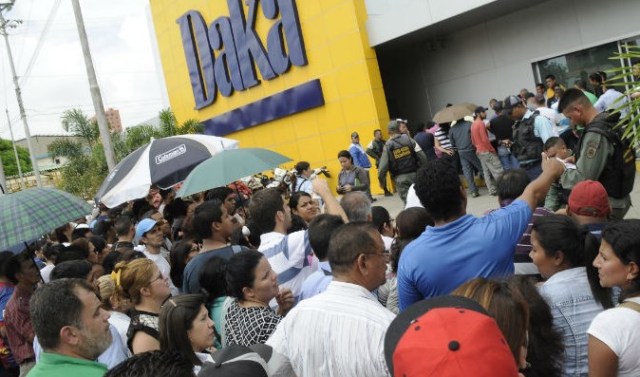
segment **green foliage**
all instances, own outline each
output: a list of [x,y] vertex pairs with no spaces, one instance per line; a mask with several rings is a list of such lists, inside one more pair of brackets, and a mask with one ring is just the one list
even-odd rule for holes
[[96,121],[90,121],[89,119],[83,111],[79,109],[72,109],[63,113],[62,120],[62,127],[68,132],[72,133],[73,135],[84,139],[86,143],[89,147],[93,147],[96,143],[99,137],[99,128]]
[[[18,175],[18,169],[13,148],[12,141],[0,139],[0,156],[4,170],[5,176],[9,177],[10,176]],[[16,145],[20,164],[23,173],[32,171],[32,168],[29,153],[27,149]]]
[[623,59],[628,62],[633,63],[631,67],[627,66],[619,68],[612,69],[607,72],[610,78],[607,81],[607,86],[613,86],[619,88],[625,94],[625,98],[629,98],[628,103],[623,103],[621,98],[613,104],[616,110],[626,109],[628,112],[626,116],[620,119],[619,126],[624,127],[624,136],[632,140],[633,144],[637,149],[640,145],[640,130],[637,129],[640,125],[640,46],[627,45],[627,53],[617,53],[609,59],[616,60]]

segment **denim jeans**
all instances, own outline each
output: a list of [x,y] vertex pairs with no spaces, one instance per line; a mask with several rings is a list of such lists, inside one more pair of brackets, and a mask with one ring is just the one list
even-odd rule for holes
[[475,184],[474,178],[473,169],[477,170],[478,172],[482,172],[482,167],[480,161],[477,156],[474,150],[467,151],[458,151],[459,158],[461,163],[464,177],[468,184],[469,191],[472,193],[477,193],[478,190]]
[[498,156],[502,165],[504,170],[516,169],[520,167],[519,163],[516,157],[511,153],[510,149],[509,149],[502,145],[499,145],[497,149]]

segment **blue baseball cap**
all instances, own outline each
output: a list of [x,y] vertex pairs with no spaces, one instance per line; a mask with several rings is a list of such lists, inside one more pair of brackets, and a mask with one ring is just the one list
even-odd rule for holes
[[150,218],[146,218],[142,220],[136,225],[135,237],[134,240],[134,244],[138,244],[143,235],[149,231],[156,225],[157,221]]

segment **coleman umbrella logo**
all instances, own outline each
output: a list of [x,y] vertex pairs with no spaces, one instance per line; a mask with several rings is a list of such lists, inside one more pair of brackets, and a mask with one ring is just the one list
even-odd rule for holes
[[187,149],[185,144],[182,144],[166,152],[164,152],[155,156],[155,163],[158,165],[162,164],[186,153]]

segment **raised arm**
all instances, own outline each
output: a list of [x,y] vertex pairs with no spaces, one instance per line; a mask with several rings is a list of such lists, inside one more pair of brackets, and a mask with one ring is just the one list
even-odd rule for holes
[[526,187],[522,195],[518,198],[527,202],[532,210],[533,212],[540,202],[543,201],[552,183],[554,182],[563,174],[565,167],[563,163],[554,158],[548,158],[546,154],[542,152],[542,173]]
[[333,215],[337,215],[341,217],[346,224],[348,219],[344,211],[336,199],[331,192],[328,185],[326,180],[317,178],[312,181],[313,191],[321,197],[325,204],[326,212]]

